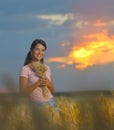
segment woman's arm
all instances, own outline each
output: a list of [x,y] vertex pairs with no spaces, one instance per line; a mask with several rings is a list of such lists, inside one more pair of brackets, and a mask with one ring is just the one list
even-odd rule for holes
[[28,86],[28,79],[26,77],[22,76],[20,76],[19,82],[20,88],[20,92],[24,94],[29,94],[35,89],[38,87],[40,87],[40,83],[38,79],[34,84],[33,84],[30,86]]
[[51,93],[54,93],[54,86],[52,80],[50,81],[48,81],[48,85],[47,86]]

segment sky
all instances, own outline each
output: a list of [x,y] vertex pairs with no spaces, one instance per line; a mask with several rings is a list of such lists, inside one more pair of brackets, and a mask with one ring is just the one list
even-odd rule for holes
[[2,0],[0,2],[0,65],[0,92],[4,92],[12,90],[19,91],[19,76],[20,70],[23,65],[26,55],[30,48],[32,41],[36,39],[41,39],[45,41],[47,45],[47,49],[45,57],[45,63],[50,66],[52,75],[52,77],[56,92],[70,91],[93,90],[114,90],[114,14],[114,7],[113,9],[114,1],[112,0],[31,0],[24,1],[16,0],[12,0],[8,1]]

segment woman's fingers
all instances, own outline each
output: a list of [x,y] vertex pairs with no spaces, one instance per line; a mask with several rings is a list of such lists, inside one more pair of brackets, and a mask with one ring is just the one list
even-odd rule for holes
[[40,78],[40,83],[41,87],[47,86],[49,81],[48,80],[47,78]]

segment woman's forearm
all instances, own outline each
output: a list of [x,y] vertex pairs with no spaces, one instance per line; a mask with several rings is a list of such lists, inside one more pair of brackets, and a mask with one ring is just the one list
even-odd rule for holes
[[47,86],[51,93],[54,93],[54,87],[52,82],[49,82],[48,85],[49,86]]
[[37,82],[36,82],[30,86],[28,86],[25,88],[21,87],[21,91],[20,89],[21,93],[29,95],[27,94],[29,94],[38,87],[40,87],[40,84],[38,80]]

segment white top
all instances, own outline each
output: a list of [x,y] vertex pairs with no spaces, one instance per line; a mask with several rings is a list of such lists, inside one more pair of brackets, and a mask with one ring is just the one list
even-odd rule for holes
[[[23,76],[27,78],[29,82],[29,85],[27,86],[29,86],[36,82],[39,78],[33,70],[27,65],[23,66],[20,72],[20,76]],[[35,89],[34,89],[30,95],[30,96],[34,101],[39,102],[49,101],[49,99],[53,97],[53,96],[50,91],[49,91],[47,95],[49,96],[44,96],[42,90],[42,88],[38,87]],[[49,66],[46,65],[47,69],[46,73],[46,77],[51,81],[51,72]]]

